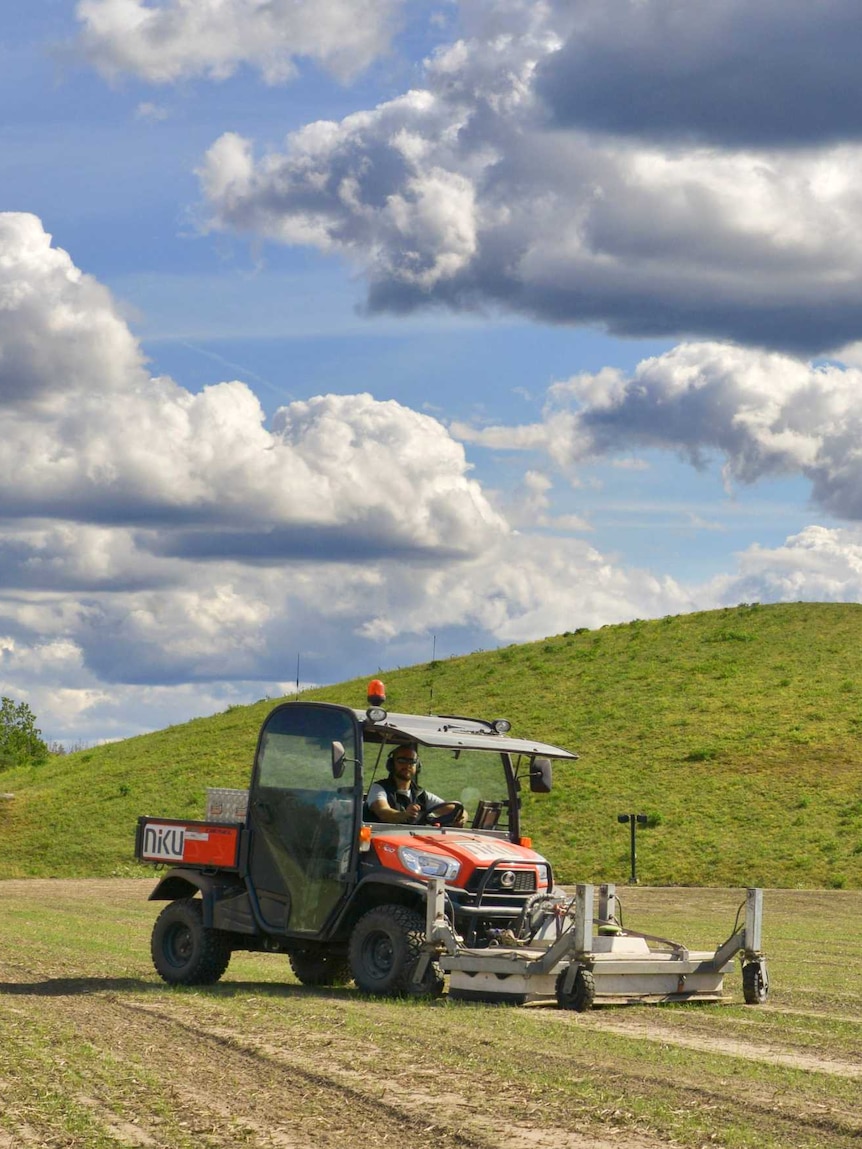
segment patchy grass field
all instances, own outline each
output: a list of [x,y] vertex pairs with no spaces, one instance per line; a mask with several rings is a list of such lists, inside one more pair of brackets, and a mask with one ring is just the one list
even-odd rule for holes
[[[862,1139],[862,892],[766,891],[765,936],[773,987],[767,1006],[744,1007],[738,973],[727,979],[728,1003],[719,1005],[607,1008],[579,1016],[545,1007],[507,1008],[452,1002],[387,1002],[366,998],[351,989],[314,991],[296,985],[284,957],[236,955],[222,983],[209,989],[170,990],[159,981],[149,962],[148,936],[158,907],[145,900],[153,882],[146,880],[6,880],[0,888],[0,1149],[154,1146],[160,1149],[288,1149],[362,1145],[370,1149],[414,1143],[474,1149],[657,1149],[668,1146],[738,1149],[855,1149]],[[742,891],[638,888],[621,892],[627,925],[670,934],[695,947],[714,945],[729,933]]]

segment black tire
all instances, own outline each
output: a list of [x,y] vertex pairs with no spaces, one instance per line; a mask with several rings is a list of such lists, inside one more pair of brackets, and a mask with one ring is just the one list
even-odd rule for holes
[[579,967],[571,990],[566,994],[564,987],[567,971],[563,970],[557,978],[556,987],[556,994],[558,1006],[563,1009],[579,1012],[586,1012],[592,1007],[595,996],[595,981],[592,972],[583,967]]
[[420,984],[412,982],[412,975],[424,941],[424,922],[419,913],[403,905],[387,904],[368,911],[359,919],[350,938],[349,963],[356,985],[366,993],[385,996],[439,996],[443,989],[443,976],[436,962],[430,961]]
[[768,998],[768,983],[763,965],[760,961],[752,961],[743,966],[742,972],[743,994],[745,1003],[751,1005],[763,1004]]
[[326,986],[345,985],[351,981],[352,977],[349,961],[345,955],[306,951],[300,951],[289,954],[289,962],[295,976],[305,986]]
[[151,949],[153,963],[160,976],[169,984],[190,985],[213,984],[221,978],[229,964],[231,952],[228,936],[221,931],[203,927],[203,905],[200,899],[187,898],[170,902],[157,918],[152,932]]

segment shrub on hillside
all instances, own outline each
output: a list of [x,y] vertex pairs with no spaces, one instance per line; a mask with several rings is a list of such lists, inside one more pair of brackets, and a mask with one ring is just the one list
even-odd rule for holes
[[48,747],[41,737],[41,731],[37,728],[35,716],[28,705],[24,702],[18,703],[7,697],[3,697],[0,706],[0,771],[23,765],[39,764],[48,757]]

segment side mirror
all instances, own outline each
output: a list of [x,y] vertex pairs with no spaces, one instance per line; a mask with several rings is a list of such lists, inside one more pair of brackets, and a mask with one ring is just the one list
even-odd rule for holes
[[340,779],[344,773],[346,761],[346,755],[344,745],[339,741],[333,741],[331,745],[331,758],[332,774],[334,779]]
[[529,773],[530,789],[532,793],[550,793],[552,789],[552,764],[549,758],[537,757],[531,761]]

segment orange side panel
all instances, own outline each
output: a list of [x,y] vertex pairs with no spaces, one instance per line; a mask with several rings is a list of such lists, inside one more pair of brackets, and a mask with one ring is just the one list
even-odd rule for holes
[[142,825],[139,856],[142,861],[232,868],[237,868],[241,827],[235,825],[195,822],[166,819],[146,819]]

